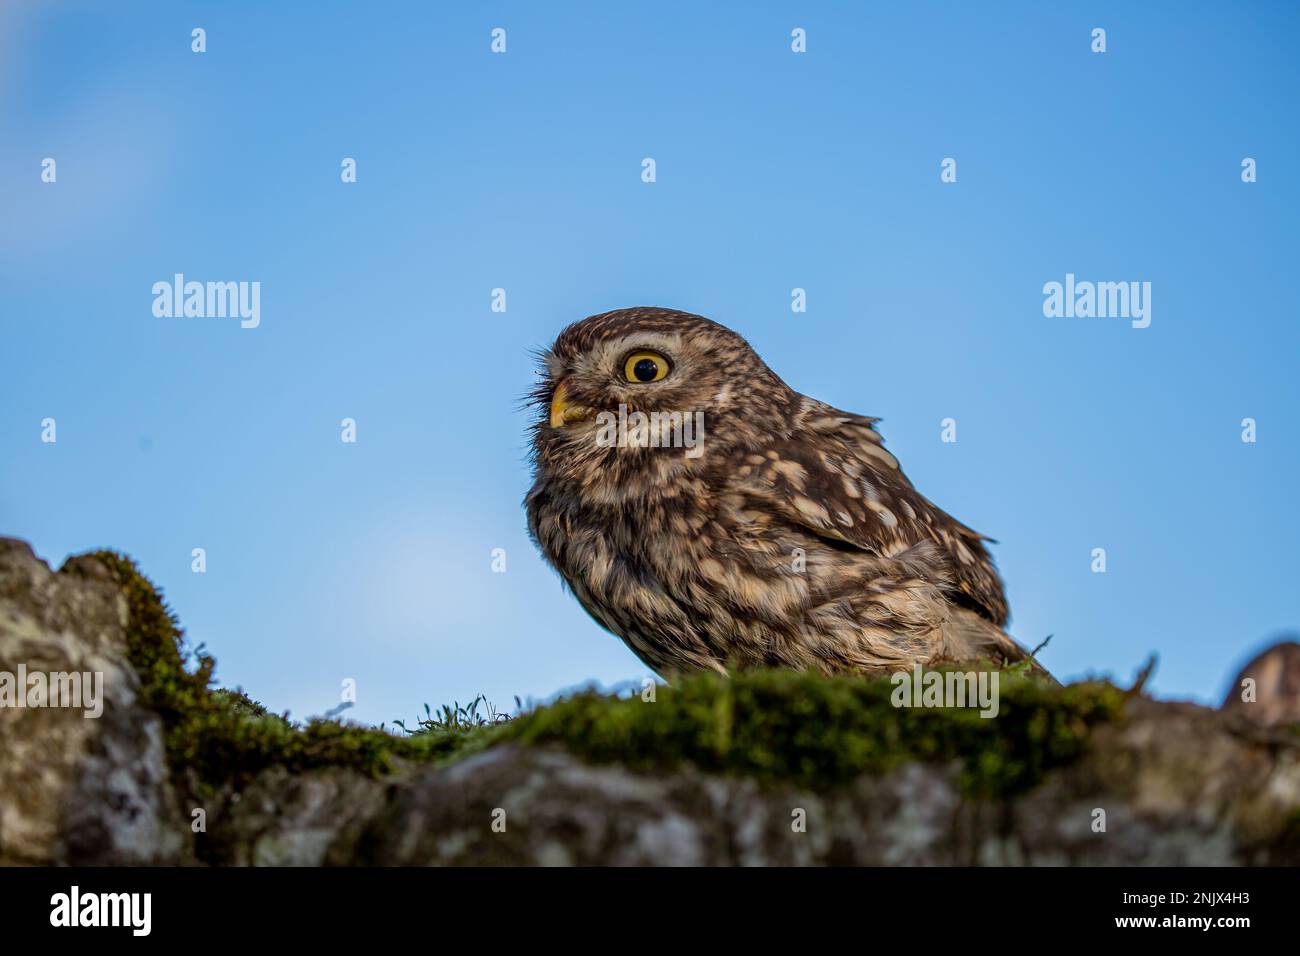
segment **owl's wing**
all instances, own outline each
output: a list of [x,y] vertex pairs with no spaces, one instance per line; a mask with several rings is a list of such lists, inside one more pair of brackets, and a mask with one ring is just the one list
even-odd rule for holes
[[740,484],[763,499],[786,519],[800,524],[823,537],[884,557],[894,557],[929,541],[946,562],[948,599],[1002,628],[1009,617],[1002,581],[984,545],[985,538],[942,511],[915,490],[892,454],[885,450],[873,418],[845,412],[805,396],[790,436],[749,457]]

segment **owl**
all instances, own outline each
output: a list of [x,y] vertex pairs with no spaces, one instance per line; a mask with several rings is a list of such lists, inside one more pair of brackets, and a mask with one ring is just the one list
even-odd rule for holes
[[973,660],[1020,661],[1029,655],[1003,630],[1009,615],[1002,582],[980,535],[936,507],[913,488],[870,417],[846,412],[792,390],[737,333],[704,317],[657,307],[635,307],[594,315],[568,326],[542,355],[532,443],[534,482],[525,500],[530,536],[588,613],[659,674],[774,666],[823,672],[885,673],[913,666]]

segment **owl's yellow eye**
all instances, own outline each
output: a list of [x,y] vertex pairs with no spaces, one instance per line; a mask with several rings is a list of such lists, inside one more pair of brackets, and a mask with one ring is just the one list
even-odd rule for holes
[[669,366],[667,359],[657,353],[646,351],[640,351],[632,354],[626,359],[624,366],[625,377],[628,382],[639,383],[649,383],[661,380],[668,374]]

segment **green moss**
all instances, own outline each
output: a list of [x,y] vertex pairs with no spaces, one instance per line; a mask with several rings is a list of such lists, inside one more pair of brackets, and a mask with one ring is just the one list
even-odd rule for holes
[[479,701],[427,714],[415,732],[402,735],[320,719],[299,727],[237,692],[212,689],[213,658],[196,651],[197,665],[187,669],[184,634],[157,590],[126,556],[108,550],[97,554],[119,581],[129,604],[128,657],[142,679],[144,702],[163,717],[168,757],[177,779],[201,790],[243,783],[268,766],[281,765],[292,771],[345,766],[377,776],[405,761],[442,761],[507,741],[528,745],[558,745],[593,762],[617,762],[649,773],[689,764],[702,770],[812,787],[843,783],[859,775],[883,772],[909,761],[958,761],[962,787],[972,794],[1004,795],[1031,787],[1049,770],[1075,759],[1085,749],[1091,728],[1120,714],[1125,694],[1111,684],[1097,682],[1058,687],[1019,672],[1000,675],[1000,715],[984,720],[974,708],[897,708],[890,702],[893,686],[887,678],[824,677],[787,671],[748,672],[727,679],[707,674],[684,677],[672,687],[657,687],[654,702],[584,691],[506,721],[490,707],[480,714]]
[[390,771],[400,760],[427,761],[447,758],[486,729],[465,725],[437,727],[418,735],[396,735],[380,729],[351,726],[328,720],[314,720],[300,727],[270,712],[240,692],[211,688],[214,661],[208,654],[196,653],[197,667],[185,667],[186,647],[182,630],[157,590],[129,557],[108,550],[96,553],[115,576],[128,602],[127,656],[141,679],[143,702],[162,717],[169,762],[176,777],[204,792],[226,784],[240,785],[265,768],[278,764],[295,771],[326,767],[350,767],[375,776]]
[[898,708],[890,702],[894,687],[887,678],[823,677],[787,671],[749,672],[727,678],[704,674],[684,678],[671,688],[658,687],[655,702],[582,693],[521,716],[500,729],[498,737],[532,745],[557,744],[597,762],[619,762],[641,771],[661,771],[687,762],[705,771],[748,775],[766,781],[819,787],[845,782],[859,775],[883,772],[909,761],[959,761],[963,790],[994,797],[1023,790],[1036,784],[1045,772],[1081,755],[1093,727],[1120,714],[1125,693],[1109,683],[1081,683],[1062,688],[1030,677],[1001,674],[999,715],[985,719],[973,708]]

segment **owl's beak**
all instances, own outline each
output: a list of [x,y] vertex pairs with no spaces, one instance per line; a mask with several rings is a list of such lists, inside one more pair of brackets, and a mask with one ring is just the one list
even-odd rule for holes
[[568,397],[567,382],[561,381],[553,394],[550,406],[550,414],[549,423],[552,428],[560,428],[569,422],[581,420],[591,417],[592,411],[589,407],[569,402]]

